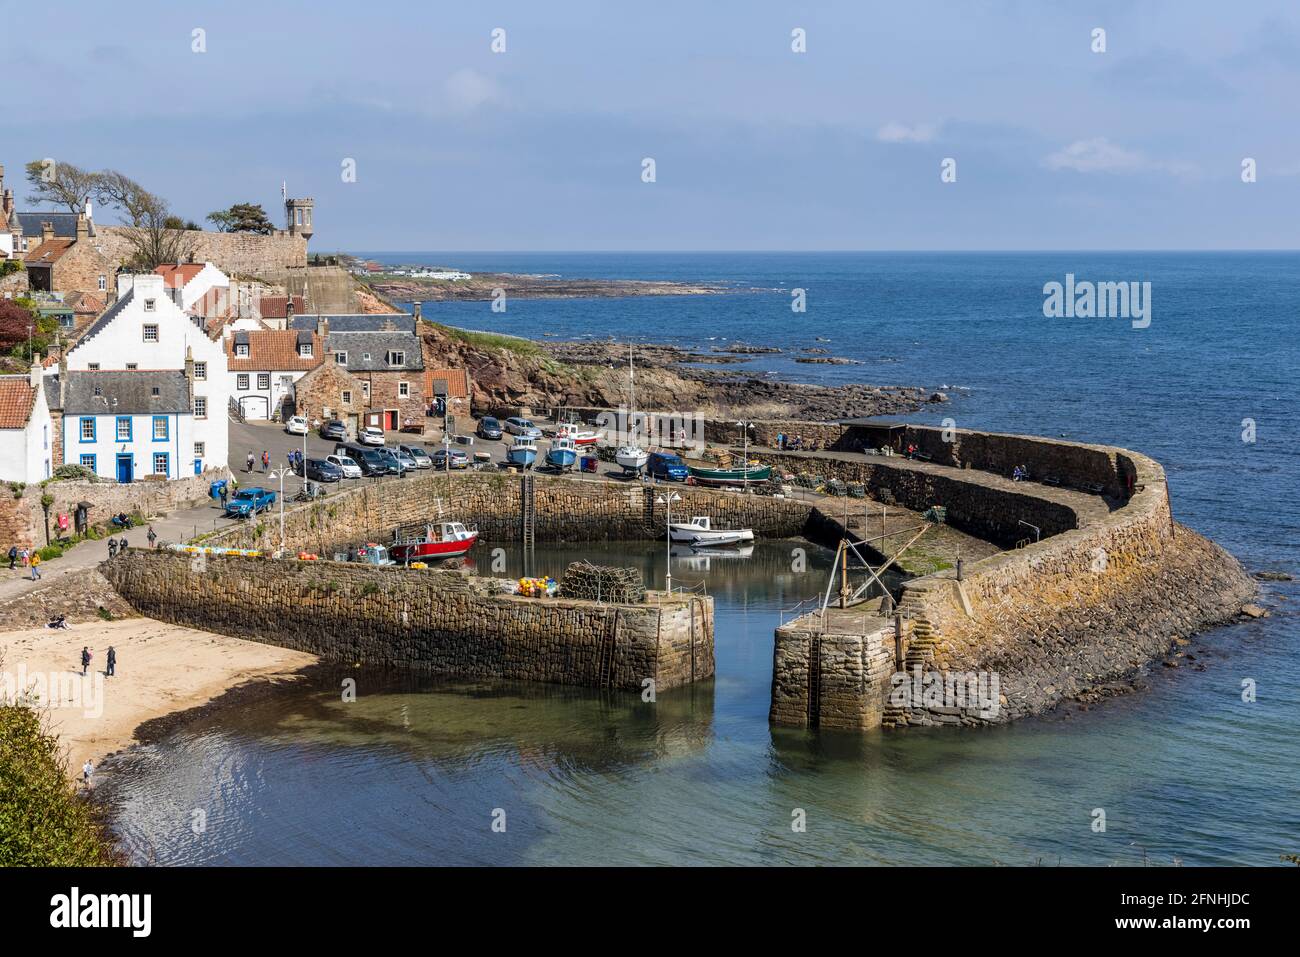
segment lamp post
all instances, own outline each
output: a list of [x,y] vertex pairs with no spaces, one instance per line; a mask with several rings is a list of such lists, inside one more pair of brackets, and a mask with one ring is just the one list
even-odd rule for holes
[[[280,512],[280,536],[279,553],[282,555],[285,549],[284,510],[284,476],[291,470],[287,467],[281,468],[272,470],[267,474],[274,479],[278,479],[280,488],[279,500]],[[305,463],[304,465],[304,477],[305,475]]]
[[445,432],[441,443],[443,447],[444,455],[444,467],[447,480],[448,505],[450,509],[452,498],[452,488],[450,476],[450,453],[452,442],[450,435]]
[[672,588],[671,563],[671,506],[674,501],[680,501],[681,497],[676,492],[669,492],[664,495],[657,496],[655,502],[666,506],[666,592],[671,596]]

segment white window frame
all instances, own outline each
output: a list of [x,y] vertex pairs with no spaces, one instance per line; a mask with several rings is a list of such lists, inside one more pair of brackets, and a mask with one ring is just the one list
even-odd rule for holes
[[142,341],[146,343],[150,343],[157,344],[160,340],[160,325],[151,323],[142,325]]
[[250,377],[248,373],[238,373],[237,378],[236,387],[238,391],[248,391],[250,386]]
[[194,366],[194,377],[196,381],[206,381],[207,375],[207,361],[195,361]]
[[206,396],[194,396],[193,414],[196,419],[207,419],[207,400]]

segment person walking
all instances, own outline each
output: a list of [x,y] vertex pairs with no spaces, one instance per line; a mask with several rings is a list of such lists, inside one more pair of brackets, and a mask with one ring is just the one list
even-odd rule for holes
[[106,676],[114,676],[117,657],[115,649],[111,644],[107,649],[106,658],[107,667],[106,672]]
[[20,551],[21,565],[26,568],[29,563],[30,551],[26,546]]
[[83,784],[88,790],[91,786],[92,777],[94,770],[94,765],[88,757],[82,768],[83,778]]
[[123,536],[119,541],[119,555],[124,556],[129,545],[128,540]]
[[30,565],[30,575],[32,582],[41,579],[39,568],[41,561],[40,556],[38,552],[33,552]]
[[117,540],[111,537],[108,541],[108,548],[110,560],[116,557],[117,549]]
[[268,471],[270,459],[268,451],[264,450],[261,457],[262,467],[262,471],[264,472]]
[[254,453],[250,450],[247,455],[245,472],[251,473],[254,468],[254,462],[255,458]]
[[84,676],[86,675],[92,659],[92,655],[87,646],[83,646],[81,654],[82,674]]
[[14,570],[18,556],[18,550],[16,545],[12,545],[8,552],[9,566],[9,570]]
[[219,493],[222,507],[224,511],[227,504],[229,493],[228,486],[223,484],[220,488]]
[[151,548],[156,548],[157,536],[153,527],[149,524],[147,535],[148,542]]

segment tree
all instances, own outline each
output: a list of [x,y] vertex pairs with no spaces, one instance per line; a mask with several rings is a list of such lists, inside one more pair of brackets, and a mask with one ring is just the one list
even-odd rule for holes
[[99,174],[81,168],[73,164],[46,159],[26,163],[26,177],[33,190],[28,200],[35,203],[49,203],[56,206],[61,206],[74,213],[82,211],[88,198],[95,193],[99,182]]
[[214,211],[205,218],[214,224],[220,232],[244,232],[264,234],[271,234],[276,229],[268,218],[262,204],[240,203],[232,205],[229,209]]
[[48,353],[48,346],[59,330],[58,320],[49,316],[42,317],[34,310],[32,301],[28,299],[0,300],[0,349],[6,350],[12,357],[29,360],[33,353]]
[[107,170],[97,174],[94,192],[97,200],[100,204],[115,210],[120,214],[124,224],[136,227],[142,226],[152,204],[158,202],[159,198],[125,175],[114,170]]
[[158,197],[151,196],[140,218],[140,223],[130,227],[123,227],[123,234],[127,241],[131,253],[125,264],[131,270],[138,273],[152,272],[160,265],[188,260],[193,252],[193,243],[184,230],[173,225],[179,218],[172,215],[165,201]]
[[186,220],[181,217],[173,215],[169,215],[165,221],[164,225],[166,229],[181,230],[202,230],[201,226],[191,220]]

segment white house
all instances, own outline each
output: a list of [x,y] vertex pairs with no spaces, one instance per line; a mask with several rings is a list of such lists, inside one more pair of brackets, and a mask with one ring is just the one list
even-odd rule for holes
[[[161,392],[143,396],[127,380],[113,380],[113,390],[121,401],[147,411],[119,412],[121,416],[149,416],[149,442],[155,442],[153,416],[179,415],[181,427],[167,432],[167,442],[181,442],[168,456],[168,470],[176,477],[227,465],[230,390],[225,348],[219,339],[214,341],[205,331],[202,320],[187,315],[168,293],[163,277],[157,274],[119,275],[118,301],[89,327],[60,364],[60,374],[71,373],[63,384],[64,403],[83,394],[67,390],[78,372],[142,373],[138,381]],[[78,462],[81,455],[96,455],[96,473],[116,479],[123,474],[115,457],[110,464],[99,460],[99,450],[78,450],[83,432],[72,428],[69,409],[60,405],[63,415],[63,462]],[[171,397],[164,385],[177,383],[176,375],[186,380],[191,419],[187,426],[180,411],[150,411],[150,403],[137,400]],[[152,457],[132,469],[132,475],[152,474],[156,462]],[[128,432],[114,420],[111,434],[130,435],[130,443],[137,443],[134,421]],[[152,374],[162,372],[176,373],[165,382]],[[99,413],[105,415],[113,415],[111,405]],[[101,441],[97,422],[94,443]],[[106,380],[97,383],[102,390],[111,383]],[[87,410],[77,409],[78,415],[88,415]]]
[[55,463],[52,421],[42,381],[42,372],[39,360],[32,367],[29,375],[0,375],[0,480],[15,482],[35,483],[50,477]]
[[231,393],[245,418],[267,419],[280,410],[281,403],[293,394],[294,383],[321,363],[324,349],[322,339],[312,330],[276,330],[264,329],[242,330],[235,327],[225,339]]
[[181,310],[192,310],[198,302],[206,298],[210,306],[228,305],[231,285],[230,278],[210,262],[201,264],[196,263],[170,264],[157,267],[156,274],[162,277],[168,290],[179,290]]

